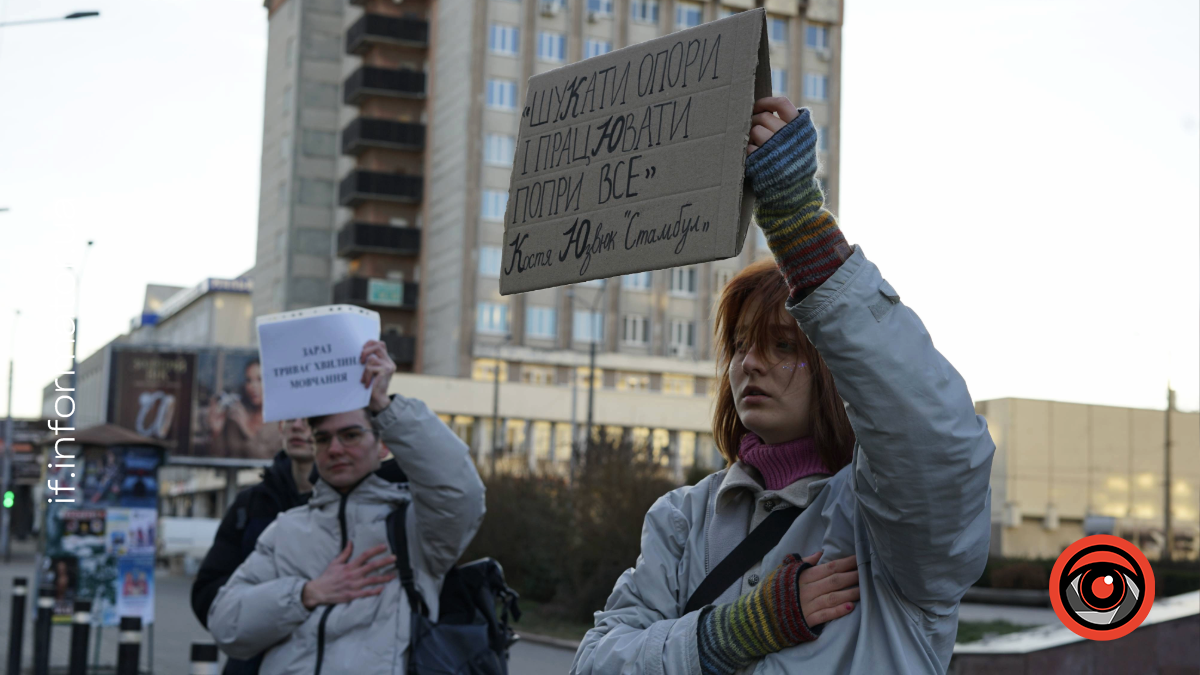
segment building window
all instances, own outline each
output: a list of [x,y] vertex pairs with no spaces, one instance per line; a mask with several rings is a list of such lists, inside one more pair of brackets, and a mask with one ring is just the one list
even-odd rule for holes
[[289,67],[293,66],[295,62],[295,49],[296,37],[289,37],[286,42],[285,57],[286,66]]
[[291,115],[295,100],[294,91],[291,85],[285,85],[283,96],[282,115],[286,117]]
[[650,326],[648,317],[633,315],[625,315],[623,319],[622,341],[627,344],[638,345],[640,346],[648,343],[650,338]]
[[829,145],[828,126],[817,126],[818,138],[818,146],[820,151],[829,151]]
[[679,355],[690,352],[695,345],[695,322],[687,321],[671,320],[670,327],[669,342],[672,354]]
[[516,110],[516,82],[511,80],[497,79],[490,79],[487,81],[486,92],[487,106],[491,108],[502,110]]
[[334,157],[337,153],[337,147],[336,134],[332,132],[326,132],[304,129],[302,132],[302,150],[305,155],[321,157]]
[[493,246],[483,246],[479,248],[479,275],[486,277],[499,277],[501,269],[502,248]]
[[485,138],[484,151],[484,162],[489,165],[510,167],[513,163],[515,140],[513,136],[502,134],[487,134]]
[[577,283],[575,285],[583,287],[598,287],[602,288],[605,287],[605,278],[599,278]]
[[613,44],[609,41],[594,39],[588,39],[585,43],[585,58],[590,58],[611,52]]
[[506,304],[486,302],[479,302],[477,308],[477,320],[476,329],[478,333],[484,334],[503,335],[508,333],[508,308]]
[[718,10],[718,19],[728,18],[729,17],[740,12],[740,10],[737,10],[721,5]]
[[657,23],[659,16],[659,5],[658,0],[631,0],[630,4],[631,18],[632,21],[645,23]]
[[481,211],[481,216],[484,220],[499,221],[503,221],[507,205],[508,195],[507,191],[488,189],[482,190]]
[[478,381],[494,381],[497,375],[496,370],[498,362],[499,367],[499,379],[502,381],[508,381],[507,362],[503,361],[497,362],[495,359],[482,358],[474,360],[472,371],[472,379]]
[[716,293],[720,293],[733,277],[734,270],[728,269],[717,269],[714,274],[714,290]]
[[787,90],[787,69],[782,69],[772,68],[771,73],[773,93],[777,96],[786,96]]
[[522,365],[521,370],[521,377],[522,381],[529,384],[542,385],[554,385],[555,369],[552,367],[528,365]]
[[818,50],[826,50],[829,48],[828,27],[820,26],[808,25],[806,32],[806,46],[811,49]]
[[648,373],[630,372],[619,371],[616,375],[616,389],[620,391],[648,391],[650,378]]
[[538,44],[537,55],[539,60],[557,63],[562,63],[565,59],[565,35],[561,33],[549,31],[540,31],[538,35]]
[[787,19],[771,17],[767,19],[769,41],[773,43],[786,44],[788,40],[787,35]]
[[678,295],[695,295],[697,286],[696,281],[696,269],[693,267],[671,268],[670,287],[670,293]]
[[[591,368],[586,366],[582,366],[576,368],[576,382],[578,387],[583,388],[589,388],[591,381]],[[602,386],[603,378],[603,370],[598,367],[595,369],[596,383],[598,389]]]
[[622,288],[629,290],[650,290],[652,281],[651,272],[646,272],[627,274],[622,276]]
[[690,2],[677,2],[675,16],[676,29],[685,29],[695,27],[702,23],[702,5]]
[[574,314],[573,333],[575,341],[588,343],[599,342],[603,339],[603,324],[602,313],[598,311],[575,310]]
[[827,100],[828,94],[828,76],[821,74],[806,73],[804,83],[804,98],[816,101],[823,101]]
[[612,15],[613,9],[613,0],[588,0],[587,4],[588,12],[600,16],[608,17]]
[[489,32],[489,50],[495,55],[514,56],[518,55],[519,49],[519,27],[501,24],[491,24]]
[[667,395],[690,396],[695,394],[695,379],[692,375],[687,375],[664,373],[662,381],[662,393]]
[[285,207],[288,201],[287,182],[281,182],[278,184],[277,201],[277,205],[280,207]]
[[526,314],[526,332],[528,337],[554,339],[557,333],[556,310],[551,307],[528,307]]
[[310,206],[327,207],[333,207],[334,184],[330,181],[300,177],[298,202]]

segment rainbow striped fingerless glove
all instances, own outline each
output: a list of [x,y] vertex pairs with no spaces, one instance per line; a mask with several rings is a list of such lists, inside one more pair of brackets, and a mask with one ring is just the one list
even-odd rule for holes
[[824,197],[815,177],[818,166],[817,149],[818,136],[809,109],[800,109],[800,115],[771,137],[767,143],[747,157],[746,172],[757,198],[755,216],[794,299],[801,290],[818,286],[831,276],[852,252],[841,232],[833,214],[824,208]]
[[732,675],[761,657],[804,642],[815,640],[817,636],[806,624],[800,604],[798,590],[800,573],[810,566],[792,553],[760,583],[756,590],[731,603],[707,607],[702,610],[698,625],[698,647],[701,670],[704,675]]

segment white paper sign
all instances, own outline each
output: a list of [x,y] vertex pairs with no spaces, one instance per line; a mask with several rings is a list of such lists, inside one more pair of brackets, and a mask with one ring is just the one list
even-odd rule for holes
[[266,422],[340,413],[365,407],[369,402],[371,391],[360,382],[364,369],[360,356],[365,343],[380,337],[380,318],[377,312],[350,305],[332,305],[259,317],[257,321],[264,401],[262,418]]

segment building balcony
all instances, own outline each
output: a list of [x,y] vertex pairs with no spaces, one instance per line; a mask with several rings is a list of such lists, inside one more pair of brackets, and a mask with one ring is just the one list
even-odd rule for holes
[[374,14],[365,14],[346,31],[346,53],[361,55],[374,45],[381,44],[417,47],[428,47],[429,27],[428,22],[422,19],[393,17]]
[[356,118],[342,130],[342,154],[355,155],[368,148],[380,148],[419,151],[425,146],[425,124],[401,122],[391,120],[370,118]]
[[415,362],[416,342],[416,338],[412,336],[406,336],[393,332],[383,333],[381,339],[385,344],[389,353],[393,360],[398,366],[411,365]]
[[353,72],[344,82],[344,104],[357,107],[364,96],[377,96],[397,98],[421,98],[425,96],[426,77],[424,72],[407,69],[394,69],[363,66]]
[[345,225],[338,233],[338,255],[342,257],[352,257],[366,253],[378,253],[409,256],[419,255],[421,236],[420,228],[400,227],[357,222],[352,222]]
[[418,299],[419,285],[415,282],[405,282],[386,279],[359,277],[347,277],[335,283],[333,291],[333,304],[350,304],[374,308],[406,309],[411,310],[416,308]]
[[375,172],[355,169],[350,172],[342,181],[339,187],[339,205],[349,207],[370,200],[410,203],[418,202],[422,199],[423,181],[421,176]]

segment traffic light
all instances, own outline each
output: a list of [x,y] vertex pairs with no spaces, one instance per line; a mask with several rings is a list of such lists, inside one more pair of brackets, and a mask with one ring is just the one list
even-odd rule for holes
[[15,498],[13,491],[9,490],[4,493],[3,500],[3,508],[10,508],[13,506]]

